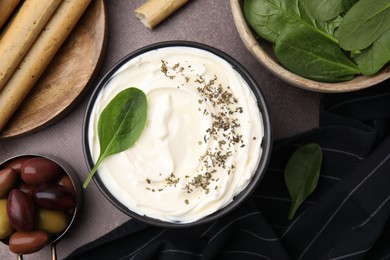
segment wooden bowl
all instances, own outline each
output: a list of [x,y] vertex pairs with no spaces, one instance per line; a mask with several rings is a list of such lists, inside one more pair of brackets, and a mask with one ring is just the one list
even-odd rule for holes
[[385,66],[380,72],[373,76],[357,76],[353,79],[349,81],[333,83],[328,83],[311,80],[295,74],[286,69],[279,64],[273,52],[272,44],[264,40],[258,40],[255,38],[255,34],[248,25],[242,11],[243,0],[230,0],[232,12],[235,24],[242,40],[246,47],[258,61],[275,75],[284,81],[299,88],[317,92],[326,92],[333,93],[354,91],[370,87],[390,78],[390,65]]

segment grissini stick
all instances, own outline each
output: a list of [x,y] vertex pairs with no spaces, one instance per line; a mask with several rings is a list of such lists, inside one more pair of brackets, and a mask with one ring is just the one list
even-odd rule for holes
[[156,26],[163,21],[178,9],[190,0],[149,0],[134,11],[137,17],[147,28],[152,29]]
[[72,30],[92,0],[64,0],[47,24],[42,32],[21,62],[18,68],[9,80],[4,88],[0,93],[0,131],[2,130],[34,85]]
[[0,0],[0,29],[1,29],[8,19],[14,10],[17,6],[19,4],[20,0]]
[[0,92],[14,71],[15,71],[21,60],[34,42],[45,25],[55,11],[62,0],[26,0],[22,5],[20,9],[5,32],[0,41]]

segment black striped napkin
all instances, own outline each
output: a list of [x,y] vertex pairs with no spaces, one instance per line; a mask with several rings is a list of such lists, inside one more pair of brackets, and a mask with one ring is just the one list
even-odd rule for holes
[[[287,139],[275,141],[271,160],[265,176],[255,193],[237,210],[217,222],[192,228],[180,229],[168,229],[150,226],[135,220],[131,220],[99,239],[81,247],[71,254],[67,259],[278,259],[390,259],[390,90],[390,80],[374,87],[356,92],[339,94],[324,94],[321,102],[319,127],[312,130]],[[291,202],[284,181],[284,168],[292,153],[300,146],[312,142],[318,143],[323,149],[323,161],[319,183],[315,191],[305,202],[290,222],[287,218]]]

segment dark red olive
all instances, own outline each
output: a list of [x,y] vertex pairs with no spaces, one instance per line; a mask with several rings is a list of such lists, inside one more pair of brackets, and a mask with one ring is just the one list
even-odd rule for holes
[[36,252],[43,248],[48,242],[49,241],[49,237],[47,233],[47,232],[40,230],[34,230],[36,231],[26,232],[16,232],[10,236],[9,245],[10,251],[11,251],[17,254],[28,254]]
[[34,195],[34,199],[38,206],[48,209],[59,210],[63,210],[65,211],[74,209],[76,206],[76,200],[74,195],[63,186],[58,184],[44,184],[39,186],[36,190]]
[[26,194],[31,198],[33,198],[36,188],[37,190],[38,185],[36,185],[23,183],[19,185],[18,188],[20,190]]
[[21,166],[23,162],[27,160],[33,158],[30,156],[22,156],[13,159],[7,163],[5,164],[4,168],[9,168],[14,169],[19,175],[21,172]]
[[36,157],[27,160],[22,163],[21,168],[21,177],[24,182],[30,184],[38,184],[52,182],[56,179],[60,177],[64,172],[62,168],[56,163],[48,159],[40,157]]
[[7,206],[7,213],[11,224],[16,230],[21,231],[32,231],[35,227],[36,213],[36,209],[33,200],[27,195],[23,192],[18,189],[12,189],[8,197]]
[[69,176],[68,175],[64,175],[60,180],[58,183],[60,185],[64,186],[69,191],[73,194],[75,194],[75,192],[73,184]]

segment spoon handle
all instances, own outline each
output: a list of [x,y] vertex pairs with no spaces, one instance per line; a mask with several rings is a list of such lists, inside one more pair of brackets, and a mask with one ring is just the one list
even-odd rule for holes
[[51,250],[52,260],[57,260],[56,245],[56,243],[52,243],[51,248]]

